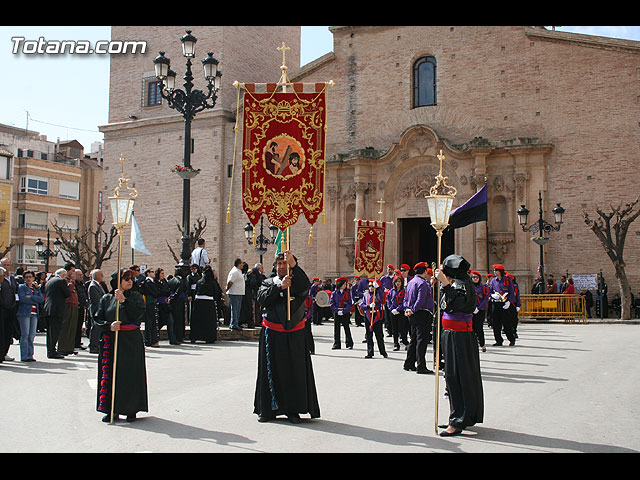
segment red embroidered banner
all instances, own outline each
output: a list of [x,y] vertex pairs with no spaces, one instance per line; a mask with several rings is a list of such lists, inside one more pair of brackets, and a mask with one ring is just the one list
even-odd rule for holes
[[242,161],[242,190],[243,208],[252,224],[256,225],[264,213],[270,223],[283,231],[298,221],[299,216],[303,214],[311,225],[316,222],[324,207],[324,195],[326,112],[326,87],[324,83],[312,84],[294,83],[291,91],[286,93],[276,92],[276,84],[245,84]]
[[359,220],[357,222],[356,235],[354,271],[360,275],[364,273],[370,278],[378,278],[383,275],[384,269],[384,251],[386,231],[386,222]]

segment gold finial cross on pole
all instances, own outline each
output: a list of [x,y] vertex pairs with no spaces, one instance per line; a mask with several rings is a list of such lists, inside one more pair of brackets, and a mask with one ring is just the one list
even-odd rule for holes
[[287,84],[288,80],[286,72],[287,68],[285,62],[285,56],[286,50],[290,50],[290,46],[288,48],[283,40],[281,47],[277,47],[277,51],[278,50],[282,51],[282,59],[283,57],[281,68],[282,72],[281,77],[277,85],[281,85],[283,93],[286,93],[287,89]]
[[277,47],[277,50],[282,51],[282,66],[284,67],[286,66],[285,59],[285,54],[286,50],[290,50],[290,47],[287,47],[285,42],[283,41],[281,47]]
[[381,198],[381,199],[376,202],[380,204],[380,208],[378,213],[380,216],[380,222],[382,222],[383,221],[382,217],[383,213],[382,208],[383,210],[383,204],[387,203]]
[[[382,224],[383,220],[383,204],[387,203],[382,198],[376,202],[380,204],[380,208],[378,212],[379,216],[379,220]],[[387,222],[385,223],[392,224],[393,224],[392,220],[391,222]]]

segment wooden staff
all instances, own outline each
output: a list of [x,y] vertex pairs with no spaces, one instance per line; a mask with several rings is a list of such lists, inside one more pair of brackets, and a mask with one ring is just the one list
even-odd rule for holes
[[[112,384],[110,423],[115,423],[114,414],[115,401],[116,379],[117,355],[118,347],[118,336],[119,330],[115,330],[114,348],[113,361]],[[118,264],[117,277],[117,289],[120,289],[121,260],[122,238],[122,233],[120,230],[119,235]],[[119,322],[119,311],[120,307],[117,297],[116,299],[116,322]]]
[[[434,323],[437,327],[436,335],[437,335],[436,345],[435,372],[435,433],[438,434],[438,413],[439,391],[439,377],[440,343],[440,316],[441,312],[440,297],[440,288],[438,283],[437,306],[437,319]],[[443,232],[442,230],[436,230],[438,240],[437,253],[437,264],[439,269],[441,259],[441,240]]]
[[[280,246],[281,252],[290,251],[290,227],[286,228],[288,229],[282,231],[284,237],[281,237],[281,241]],[[290,308],[291,297],[290,292],[290,285],[287,289],[287,322],[290,322],[291,317]],[[287,260],[288,269],[288,273],[291,277],[292,271]]]

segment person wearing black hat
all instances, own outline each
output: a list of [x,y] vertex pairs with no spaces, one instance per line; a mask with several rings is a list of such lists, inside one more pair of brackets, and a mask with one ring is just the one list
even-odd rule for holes
[[[115,383],[115,402],[113,411],[116,418],[120,414],[126,415],[128,422],[136,421],[136,413],[141,411],[148,412],[148,404],[144,341],[140,331],[140,326],[145,317],[145,305],[142,294],[132,289],[135,279],[135,274],[132,270],[122,269],[118,286],[117,271],[112,275],[111,284],[113,291],[104,295],[100,300],[94,320],[94,328],[98,328],[102,333],[99,350],[98,373],[97,411],[104,413],[103,422],[111,422],[111,410],[114,360],[117,353]],[[115,352],[115,334],[118,330],[117,352]],[[116,309],[120,309],[116,320]]]
[[449,423],[439,436],[451,436],[460,434],[465,428],[483,422],[483,391],[477,339],[473,331],[472,320],[477,301],[473,283],[468,273],[470,265],[464,258],[458,255],[449,255],[443,262],[440,269],[436,271],[436,278],[441,287],[442,331],[441,345],[444,353],[444,372],[450,407]]
[[428,268],[426,262],[420,262],[413,267],[415,274],[407,284],[404,305],[405,316],[409,318],[410,340],[405,361],[403,365],[404,370],[415,371],[419,374],[433,374],[434,372],[426,367],[426,356],[427,346],[431,339],[434,303],[431,283],[429,281]]
[[254,413],[258,415],[258,421],[263,422],[275,419],[277,415],[286,415],[293,424],[301,421],[299,414],[309,413],[312,419],[320,417],[320,413],[310,352],[307,343],[305,331],[305,301],[308,296],[310,282],[305,272],[299,265],[295,256],[289,250],[278,254],[276,258],[274,274],[264,280],[256,296],[262,308],[262,328],[260,334],[258,349],[258,368],[254,401]]
[[505,267],[501,264],[494,264],[493,267],[495,275],[489,283],[490,297],[493,304],[492,326],[495,340],[494,346],[500,346],[503,344],[502,331],[503,328],[511,347],[515,345],[516,339],[513,330],[513,319],[515,312],[515,308],[514,304],[515,300],[514,286],[513,282],[505,273]]

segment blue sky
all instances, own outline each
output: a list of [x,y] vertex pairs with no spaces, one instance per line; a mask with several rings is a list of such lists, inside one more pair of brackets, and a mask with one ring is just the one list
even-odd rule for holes
[[[49,141],[78,139],[88,152],[92,142],[102,141],[103,137],[97,127],[107,123],[108,111],[109,64],[107,55],[21,55],[12,53],[15,43],[11,38],[19,36],[29,40],[36,40],[41,36],[48,40],[88,40],[93,42],[110,39],[110,26],[0,26],[0,63],[3,67],[3,72],[0,76],[0,123],[23,128],[28,128],[47,136]],[[306,64],[332,50],[333,40],[327,26],[302,26],[301,65]],[[640,41],[640,26],[562,26],[556,30],[635,40]]]

